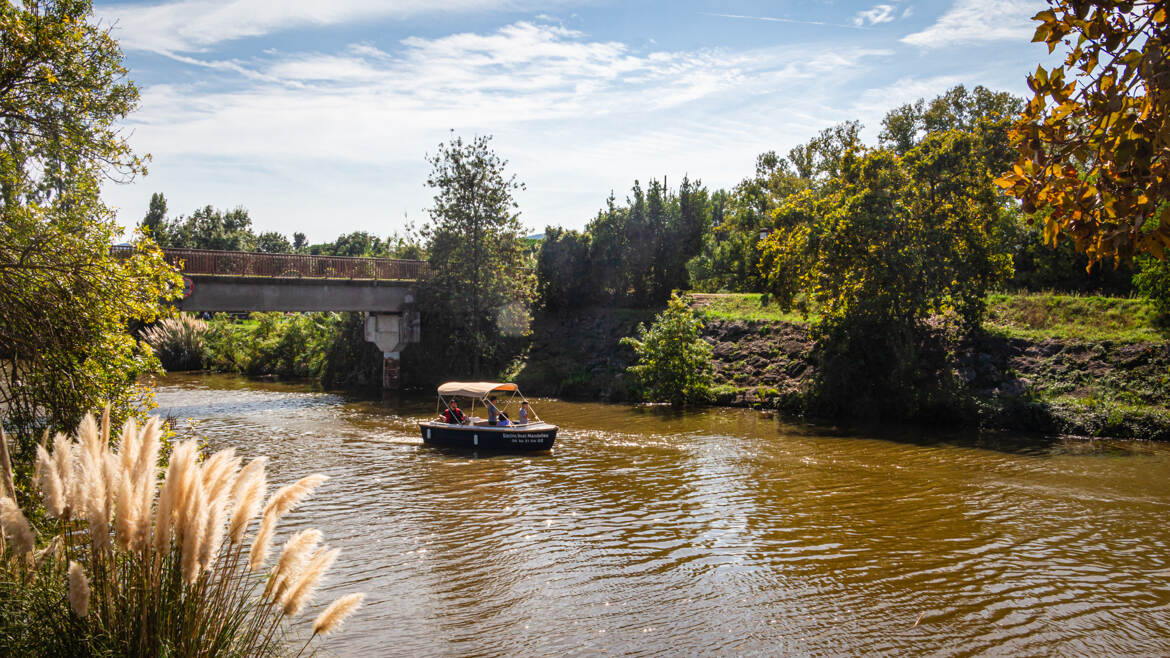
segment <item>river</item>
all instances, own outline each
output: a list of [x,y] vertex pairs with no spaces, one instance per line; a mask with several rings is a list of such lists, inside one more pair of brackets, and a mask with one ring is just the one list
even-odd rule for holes
[[537,412],[563,428],[552,453],[515,455],[453,453],[421,444],[415,421],[434,414],[434,399],[367,400],[320,392],[297,384],[261,383],[237,377],[171,375],[158,388],[159,411],[207,438],[212,449],[233,446],[246,457],[270,456],[269,482],[279,486],[314,471],[332,478],[282,526],[277,542],[298,528],[317,527],[342,553],[310,614],[342,592],[366,591],[366,603],[322,649],[333,655],[837,655],[846,654],[1021,655],[1167,655],[1170,644],[1170,446],[1142,443],[979,437],[933,433],[858,435],[787,424],[765,413],[735,408],[679,412],[664,408],[538,400]]

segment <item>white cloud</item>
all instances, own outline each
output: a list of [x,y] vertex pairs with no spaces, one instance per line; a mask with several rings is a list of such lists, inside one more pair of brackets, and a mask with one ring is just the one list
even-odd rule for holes
[[[130,117],[134,148],[155,155],[150,179],[108,192],[126,224],[136,221],[150,191],[165,191],[177,213],[208,203],[226,206],[245,204],[263,230],[304,230],[321,239],[355,228],[388,232],[406,211],[416,218],[429,202],[423,157],[455,128],[460,135],[495,134],[495,146],[530,188],[519,199],[525,210],[524,221],[537,229],[549,223],[580,227],[611,188],[621,195],[635,177],[668,174],[672,183],[688,172],[715,186],[731,186],[749,170],[757,152],[803,141],[823,127],[856,116],[853,108],[830,97],[890,52],[847,48],[810,50],[798,45],[750,51],[704,50],[639,52],[617,42],[595,40],[565,27],[518,22],[489,33],[462,33],[433,38],[409,37],[393,47],[358,44],[332,52],[263,53],[246,60],[224,62],[192,60],[221,81],[144,86],[140,111]],[[328,198],[330,217],[314,211]],[[371,207],[386,216],[370,218]]]
[[940,17],[935,24],[922,31],[908,35],[901,42],[929,49],[953,45],[1006,40],[1028,42],[1034,32],[1035,26],[1030,18],[1047,5],[1043,0],[957,0],[954,6]]
[[117,4],[100,6],[96,10],[100,16],[117,24],[115,34],[124,49],[168,53],[201,51],[214,44],[242,38],[259,36],[284,29],[339,24],[372,19],[403,19],[426,13],[483,11],[521,9],[527,0],[288,0],[236,0],[226,3],[219,0],[179,0],[155,5]]
[[858,26],[871,25],[892,22],[895,17],[895,6],[888,4],[878,4],[868,10],[859,11],[853,19],[853,23]]

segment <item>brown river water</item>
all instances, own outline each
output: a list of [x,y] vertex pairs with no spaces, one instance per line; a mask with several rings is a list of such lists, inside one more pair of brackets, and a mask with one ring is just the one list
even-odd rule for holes
[[314,471],[332,478],[283,525],[278,542],[298,528],[317,527],[342,553],[309,615],[339,594],[364,590],[367,603],[322,648],[325,655],[861,655],[1169,655],[1170,646],[1170,446],[1144,443],[981,437],[928,432],[848,433],[791,425],[754,410],[722,409],[677,412],[662,408],[538,400],[537,413],[562,427],[552,453],[500,455],[451,452],[421,444],[415,421],[434,415],[433,398],[369,400],[315,391],[308,386],[252,382],[235,376],[173,376],[161,381],[158,410],[208,438],[211,449],[233,446],[246,457],[270,456],[270,482],[277,486]]

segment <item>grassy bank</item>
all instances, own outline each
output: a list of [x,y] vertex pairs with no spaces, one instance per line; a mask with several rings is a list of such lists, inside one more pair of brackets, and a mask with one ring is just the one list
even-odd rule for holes
[[[956,371],[966,382],[978,417],[971,420],[984,426],[1057,434],[1170,440],[1170,347],[1152,305],[1143,299],[1051,294],[989,295],[985,337],[955,347]],[[809,320],[765,303],[759,294],[696,295],[696,304],[708,317],[717,363],[718,403],[767,407],[800,407],[799,391],[816,366],[807,332]]]
[[[1087,295],[1039,293],[1011,294],[996,293],[989,296],[987,318],[983,327],[992,335],[1036,341],[1051,339],[1129,343],[1166,341],[1168,335],[1167,329],[1159,326],[1153,304],[1142,298],[1124,298]],[[695,304],[711,319],[759,322],[784,322],[806,324],[816,319],[815,313],[806,317],[795,311],[784,312],[777,305],[768,303],[765,294],[694,294]]]

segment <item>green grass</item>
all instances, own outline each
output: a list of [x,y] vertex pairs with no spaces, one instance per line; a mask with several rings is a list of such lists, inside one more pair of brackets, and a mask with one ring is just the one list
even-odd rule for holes
[[[1045,293],[1007,294],[997,293],[989,295],[985,328],[992,333],[1035,341],[1051,338],[1081,340],[1093,342],[1108,341],[1129,343],[1136,342],[1161,342],[1167,339],[1166,332],[1155,324],[1156,312],[1146,299]],[[797,324],[807,324],[817,319],[813,313],[806,318],[797,312],[784,312],[776,304],[762,304],[760,294],[725,293],[721,294],[694,294],[695,303],[710,319],[787,322]]]
[[762,304],[762,294],[722,293],[716,294],[698,293],[693,295],[696,307],[711,319],[729,320],[787,322],[797,324],[805,324],[815,320],[815,316],[805,317],[796,311],[784,312],[776,304]]
[[1072,339],[1094,342],[1106,341],[1121,342],[1161,342],[1167,337],[1155,324],[1156,314],[1150,302],[1141,298],[1123,298],[1083,295],[1029,293],[1025,294],[993,294],[988,296],[988,311],[985,327],[990,331],[1004,335],[1032,340],[1042,340],[1047,338]]

